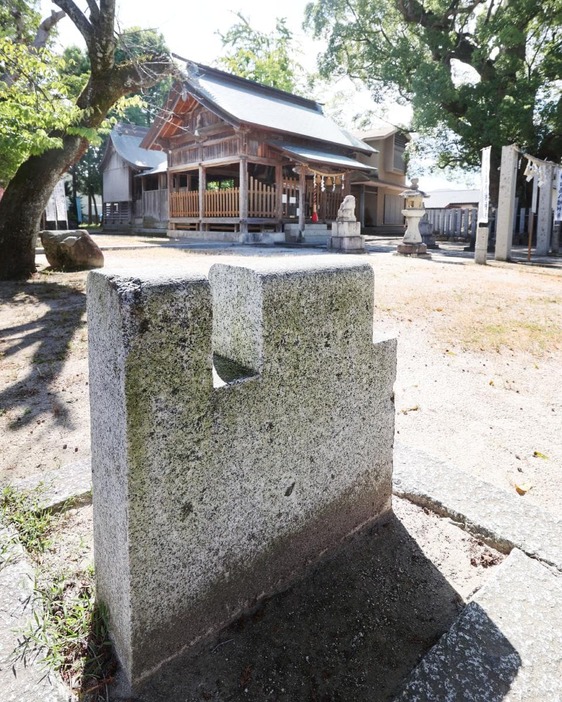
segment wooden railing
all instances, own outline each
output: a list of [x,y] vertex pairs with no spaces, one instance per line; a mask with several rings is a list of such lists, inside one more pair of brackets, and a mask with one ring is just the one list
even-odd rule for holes
[[248,216],[251,218],[272,218],[275,216],[276,204],[276,192],[275,187],[263,183],[249,176],[248,203]]
[[170,194],[170,217],[199,217],[199,195],[198,191],[177,191]]
[[[233,188],[204,191],[204,212],[199,214],[199,191],[184,191],[172,192],[170,198],[170,217],[212,217],[235,218],[239,217],[239,208],[240,188]],[[276,191],[275,186],[265,184],[250,176],[248,183],[248,218],[274,218],[276,211]],[[317,190],[317,212],[321,220],[335,220],[343,197],[341,192],[328,189],[324,192]],[[283,219],[296,219],[299,205],[298,180],[284,179],[283,183],[282,214]],[[309,219],[313,212],[314,193],[312,187],[306,190],[305,209],[305,217]]]
[[204,217],[239,217],[239,188],[230,188],[221,190],[209,190],[205,191],[204,206]]
[[[233,188],[204,191],[204,211],[201,216],[208,217],[223,217],[234,218],[239,217],[240,188]],[[271,218],[275,217],[276,195],[275,187],[267,185],[255,179],[250,177],[248,193],[248,217],[253,218]],[[199,217],[199,195],[197,191],[180,191],[171,193],[170,200],[170,217]]]

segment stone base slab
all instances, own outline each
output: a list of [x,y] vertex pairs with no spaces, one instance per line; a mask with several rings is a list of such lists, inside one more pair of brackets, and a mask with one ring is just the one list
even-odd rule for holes
[[366,253],[364,236],[358,235],[360,236],[332,236],[329,241],[328,248],[331,250],[343,253]]
[[217,630],[267,596],[280,590],[355,530],[388,512],[391,498],[396,344],[392,338],[373,342],[373,271],[367,264],[324,257],[301,257],[286,261],[260,260],[250,266],[214,264],[207,277],[190,272],[171,277],[165,269],[134,278],[98,273],[88,279],[88,303],[96,582],[99,599],[108,606],[115,649],[133,689],[164,663]]
[[431,256],[427,252],[427,246],[422,243],[418,243],[414,244],[401,242],[403,243],[397,245],[397,254],[406,256],[417,257],[424,257],[428,258]]

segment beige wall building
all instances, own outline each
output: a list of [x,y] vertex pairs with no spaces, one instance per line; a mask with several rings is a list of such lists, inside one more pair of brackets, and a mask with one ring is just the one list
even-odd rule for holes
[[388,126],[354,134],[360,139],[377,151],[369,156],[361,154],[356,158],[375,169],[368,174],[355,174],[352,183],[351,192],[356,198],[358,219],[361,223],[364,233],[387,234],[402,234],[404,230],[404,219],[401,211],[404,206],[404,200],[399,194],[404,191],[406,184],[406,168],[404,156],[405,149],[410,139],[409,135],[392,126]]

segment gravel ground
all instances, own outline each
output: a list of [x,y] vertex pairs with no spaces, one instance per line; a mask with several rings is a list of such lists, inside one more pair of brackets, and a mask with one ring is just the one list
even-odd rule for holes
[[[375,269],[375,331],[398,336],[398,374],[396,386],[397,432],[401,441],[430,453],[505,490],[522,492],[521,498],[558,513],[562,494],[562,400],[559,389],[562,378],[562,270],[511,264],[476,266],[457,249],[457,255],[435,253],[432,260],[403,258],[384,251],[364,257]],[[86,322],[85,315],[85,273],[53,273],[43,270],[30,283],[0,283],[0,389],[0,429],[7,438],[0,460],[0,479],[13,479],[48,470],[89,455],[89,425]],[[208,269],[214,261],[246,261],[257,253],[255,248],[189,251],[158,247],[158,241],[148,239],[151,249],[106,251],[106,268],[132,271],[147,267]],[[262,256],[325,255],[315,251],[261,250]],[[130,245],[131,238],[101,237],[103,243]]]
[[[396,433],[402,443],[419,448],[463,470],[558,515],[561,502],[562,442],[560,383],[562,376],[562,270],[509,264],[476,267],[457,245],[429,260],[400,258],[378,243],[364,260],[375,270],[375,332],[398,336],[398,373],[396,385]],[[390,700],[413,665],[453,622],[467,597],[480,586],[503,557],[441,517],[395,497],[392,521],[375,526],[287,591],[262,603],[255,612],[239,620],[191,655],[189,662],[178,659],[150,683],[145,700],[264,699],[272,694],[278,700]],[[39,256],[40,273],[26,284],[0,283],[0,430],[6,438],[0,460],[0,483],[50,470],[89,455],[89,426],[85,273],[51,273]],[[145,249],[105,251],[107,269],[135,272],[153,267],[207,270],[214,261],[242,262],[257,254],[254,248],[231,248],[193,251],[162,248],[157,240],[147,240]],[[84,505],[65,514],[42,565],[47,573],[83,571],[92,561],[92,506]],[[316,251],[268,250],[259,255],[327,255]],[[131,238],[100,237],[101,243],[130,246]]]

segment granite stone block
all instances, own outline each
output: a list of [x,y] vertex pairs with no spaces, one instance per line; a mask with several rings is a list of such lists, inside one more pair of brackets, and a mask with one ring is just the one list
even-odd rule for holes
[[327,257],[310,265],[305,258],[279,264],[266,260],[248,266],[213,265],[208,278],[186,274],[171,279],[154,274],[141,279],[91,272],[88,285],[95,551],[98,596],[109,606],[113,644],[133,689],[163,663],[256,604],[260,598],[282,589],[317,559],[363,525],[388,512],[391,503],[396,347],[394,338],[373,342],[373,273],[369,265]]

